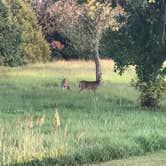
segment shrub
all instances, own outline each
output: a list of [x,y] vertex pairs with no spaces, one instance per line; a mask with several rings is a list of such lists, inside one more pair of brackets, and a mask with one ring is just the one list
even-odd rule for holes
[[41,62],[45,62],[50,59],[50,49],[48,44],[43,36],[41,27],[38,24],[37,18],[30,5],[27,1],[19,0],[5,0],[6,4],[9,8],[10,13],[10,17],[12,21],[18,28],[21,32],[21,42],[19,46],[19,55],[14,61],[13,59],[8,62],[12,62],[15,64],[18,60],[18,64],[31,63]]

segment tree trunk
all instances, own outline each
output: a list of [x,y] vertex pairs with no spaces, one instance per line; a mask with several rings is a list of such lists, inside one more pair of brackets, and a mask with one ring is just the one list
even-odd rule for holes
[[100,80],[101,78],[101,73],[102,75],[101,70],[101,65],[100,58],[98,53],[96,53],[94,58],[95,60],[96,74],[96,80]]
[[97,32],[95,44],[95,53],[94,57],[96,70],[96,80],[101,80],[102,73],[101,70],[101,64],[100,59],[99,46],[102,33],[100,32],[101,31]]

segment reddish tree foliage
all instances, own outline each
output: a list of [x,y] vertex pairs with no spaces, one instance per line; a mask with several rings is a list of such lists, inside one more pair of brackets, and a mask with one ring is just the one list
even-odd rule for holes
[[57,49],[62,50],[64,48],[64,44],[63,44],[59,41],[54,40],[54,41],[51,42],[51,46],[53,49]]

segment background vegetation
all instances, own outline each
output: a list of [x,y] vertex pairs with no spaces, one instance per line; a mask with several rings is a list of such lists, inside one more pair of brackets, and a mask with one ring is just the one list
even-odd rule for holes
[[[0,47],[1,51],[1,64],[3,65],[16,66],[27,64],[27,63],[44,62],[48,61],[50,58],[50,49],[48,44],[45,40],[42,30],[38,23],[37,17],[32,9],[30,4],[26,1],[22,0],[16,0],[14,1],[10,0],[6,0],[4,4],[2,5],[2,1],[0,1],[1,5],[5,7],[2,7],[0,11],[0,15],[5,18],[6,23],[1,22],[2,24],[2,30],[1,34],[2,38],[2,46]],[[6,26],[4,25],[9,22],[12,26],[11,27],[7,25]],[[5,16],[4,14],[5,11]]]
[[9,19],[8,21],[8,17],[9,15],[8,10],[2,2],[1,0],[0,3],[0,37],[0,65],[6,64],[7,65],[13,62],[13,59],[17,60],[18,58],[17,54],[18,52],[18,47],[20,43],[20,31]]

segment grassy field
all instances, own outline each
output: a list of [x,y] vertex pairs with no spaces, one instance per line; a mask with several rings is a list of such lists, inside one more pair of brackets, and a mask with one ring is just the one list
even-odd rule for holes
[[[48,165],[52,166],[56,164],[61,166],[66,165],[70,166],[74,165],[106,161],[113,159],[125,158],[138,155],[143,155],[147,152],[154,152],[162,149],[166,149],[166,101],[163,96],[161,108],[155,111],[143,110],[137,106],[137,101],[138,93],[130,85],[130,80],[135,77],[134,68],[129,68],[123,76],[119,76],[113,72],[113,65],[112,61],[102,61],[103,75],[103,83],[95,95],[89,91],[79,92],[78,84],[80,79],[95,80],[94,67],[94,63],[90,62],[76,61],[68,62],[60,61],[55,63],[34,65],[16,68],[0,68],[0,161],[1,165],[20,166],[42,165],[43,166]],[[71,90],[63,93],[60,87],[60,82],[65,77],[71,81]],[[58,110],[61,124],[60,130],[56,128],[56,124],[55,111]]]

